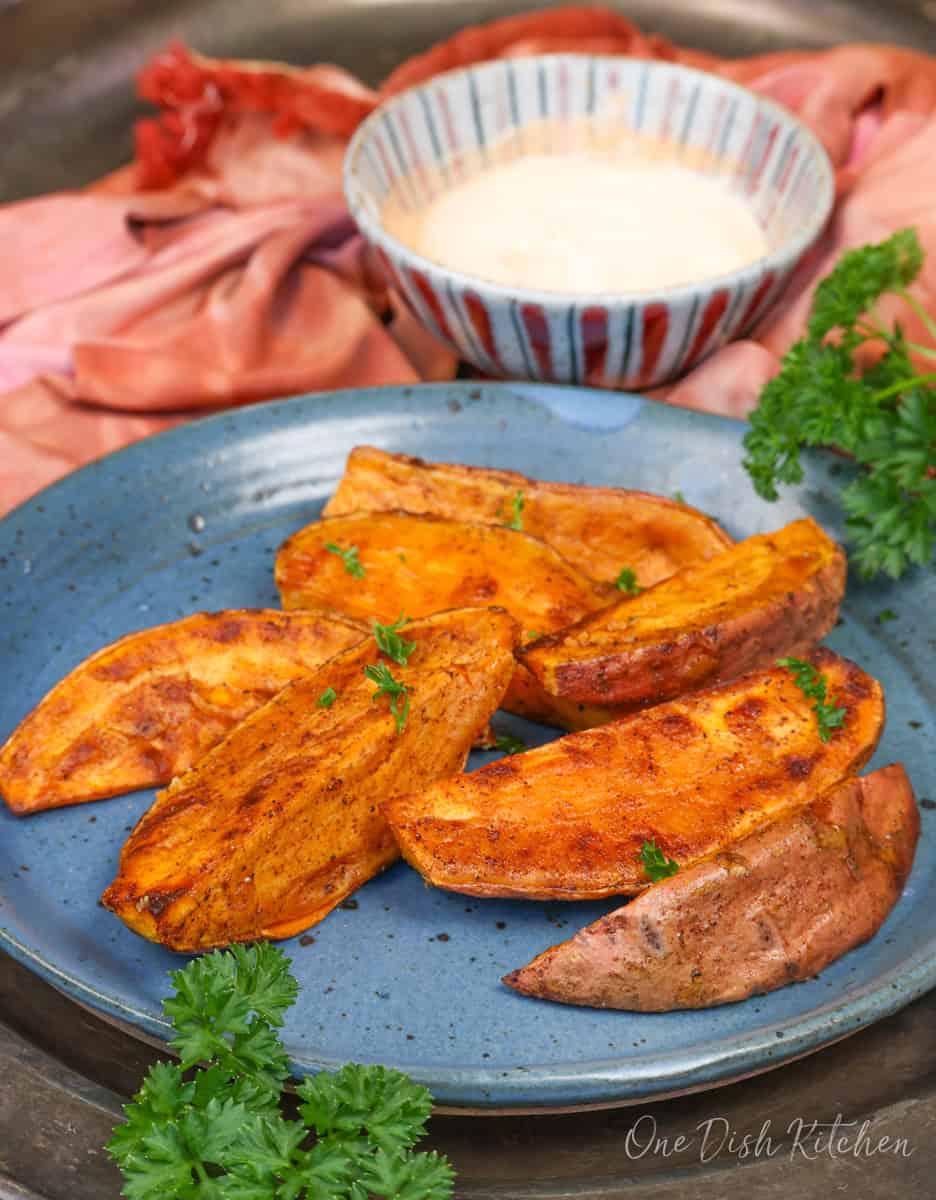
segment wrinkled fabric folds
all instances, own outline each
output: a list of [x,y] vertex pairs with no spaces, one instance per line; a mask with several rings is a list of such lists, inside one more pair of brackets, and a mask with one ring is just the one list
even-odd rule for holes
[[[137,161],[89,189],[0,206],[0,513],[81,463],[200,412],[309,390],[451,378],[456,362],[388,293],[340,197],[340,168],[348,135],[381,99],[448,69],[501,56],[572,51],[664,59],[709,70],[758,90],[796,112],[824,143],[836,168],[837,206],[825,236],[782,303],[748,339],[723,348],[678,383],[653,394],[670,403],[743,417],[803,329],[813,289],[844,249],[874,241],[912,223],[927,250],[936,250],[936,58],[896,47],[861,45],[724,60],[643,32],[618,13],[598,8],[569,7],[501,19],[463,31],[400,66],[376,93],[336,67],[210,60],[176,44],[154,59],[140,76],[140,90],[159,110],[137,128]],[[930,253],[915,292],[928,310],[936,313],[936,253]]]

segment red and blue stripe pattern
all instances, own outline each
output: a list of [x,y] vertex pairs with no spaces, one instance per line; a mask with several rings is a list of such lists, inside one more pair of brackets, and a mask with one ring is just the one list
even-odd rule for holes
[[[347,153],[345,183],[351,209],[366,237],[376,246],[388,278],[420,321],[488,375],[635,389],[648,388],[674,378],[725,343],[749,332],[769,311],[820,234],[832,207],[832,169],[821,146],[793,117],[755,94],[704,73],[671,64],[589,56],[557,55],[494,62],[440,76],[391,100],[363,124]],[[384,232],[379,215],[391,191],[407,209],[419,209],[437,193],[485,167],[492,146],[509,137],[517,155],[525,151],[524,130],[548,119],[552,151],[561,152],[572,122],[605,133],[615,125],[669,144],[674,160],[717,177],[750,205],[767,234],[770,250],[764,260],[729,276],[659,293],[581,296],[510,289],[457,273],[422,258]]]

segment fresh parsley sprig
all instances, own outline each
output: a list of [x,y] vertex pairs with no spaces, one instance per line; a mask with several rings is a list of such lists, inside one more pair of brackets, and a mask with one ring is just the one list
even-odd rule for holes
[[663,851],[657,846],[655,840],[643,842],[640,853],[640,858],[647,876],[653,882],[657,882],[676,874],[679,868],[676,861],[667,857]]
[[378,688],[373,694],[374,701],[384,695],[389,696],[389,709],[394,718],[398,735],[403,733],[410,710],[409,686],[395,679],[389,667],[384,663],[364,666],[364,673],[369,679],[378,684]]
[[522,490],[517,490],[511,501],[512,515],[511,519],[505,522],[506,527],[519,531],[523,530],[522,514],[525,506],[525,498]]
[[790,671],[796,684],[806,697],[814,701],[813,708],[816,716],[820,740],[828,743],[834,730],[844,725],[846,709],[836,705],[833,698],[828,696],[828,679],[812,663],[793,657],[786,657],[777,660],[777,665]]
[[260,943],[200,957],[171,975],[176,993],[163,1004],[175,1030],[171,1043],[181,1061],[154,1063],[134,1099],[125,1108],[126,1121],[116,1128],[107,1149],[123,1174],[123,1194],[130,1200],[365,1200],[369,1196],[405,1200],[446,1200],[452,1193],[453,1172],[439,1154],[415,1152],[431,1110],[431,1095],[400,1073],[378,1066],[347,1065],[333,1075],[322,1073],[299,1084],[299,1121],[284,1118],[279,1106],[288,1071],[285,1052],[277,1032],[298,991],[288,960],[279,949]]
[[617,590],[633,595],[639,594],[643,590],[638,584],[635,572],[629,568],[622,568],[614,584]]
[[411,654],[416,647],[416,643],[407,641],[400,636],[399,630],[409,622],[409,618],[401,614],[397,621],[391,624],[383,625],[375,621],[373,627],[374,636],[380,651],[400,665],[406,665]]
[[365,578],[366,570],[359,558],[359,548],[353,544],[346,548],[341,547],[334,543],[326,543],[325,548],[327,552],[334,554],[341,558],[346,571],[355,578]]
[[524,752],[527,748],[526,743],[521,739],[508,733],[496,735],[494,748],[510,756]]
[[[801,449],[811,446],[837,447],[853,458],[859,472],[839,493],[854,565],[865,578],[882,573],[897,579],[911,566],[931,563],[936,541],[936,372],[917,372],[910,355],[936,360],[936,323],[908,290],[922,268],[923,252],[914,228],[897,232],[886,241],[847,252],[816,290],[807,332],[786,354],[780,372],[764,387],[745,439],[745,466],[759,495],[770,501],[778,498],[778,485],[802,482]],[[888,328],[874,308],[884,295],[896,295],[916,313],[933,342],[926,344],[908,342],[899,323]],[[869,366],[865,346],[881,355]]]

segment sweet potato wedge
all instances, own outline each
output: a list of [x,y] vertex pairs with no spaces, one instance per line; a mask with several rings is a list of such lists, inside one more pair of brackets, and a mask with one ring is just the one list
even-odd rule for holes
[[645,591],[588,616],[567,629],[524,646],[520,656],[548,693],[585,704],[645,707],[773,664],[780,655],[801,654],[817,643],[835,623],[845,586],[846,564],[842,551],[813,520],[804,518],[773,533],[753,536],[712,558],[688,568]]
[[323,514],[329,518],[358,511],[398,510],[432,514],[449,519],[500,524],[512,518],[512,504],[519,492],[523,497],[522,529],[550,544],[570,562],[596,580],[613,583],[623,568],[634,570],[638,583],[646,588],[689,564],[712,557],[733,543],[731,538],[708,516],[690,506],[644,492],[538,481],[510,471],[443,463],[428,463],[418,458],[387,453],[368,445],[352,449],[342,480]]
[[837,784],[805,808],[740,841],[731,849],[653,885],[628,905],[609,914],[504,978],[504,982],[524,994],[564,1003],[642,1011],[699,1008],[739,1000],[809,978],[876,933],[898,899],[912,865],[919,829],[919,816],[910,782],[901,766],[895,765]]
[[[312,608],[390,623],[403,612],[414,618],[458,606],[505,606],[527,633],[557,630],[607,602],[613,593],[586,576],[540,539],[510,528],[395,512],[361,513],[314,522],[287,539],[276,556],[275,578],[285,609]],[[350,573],[341,555],[327,548],[356,549],[361,574]]]
[[232,610],[199,614],[129,635],[89,657],[53,688],[17,728],[0,751],[0,791],[13,813],[22,814],[103,798],[169,782],[220,741],[228,731],[294,679],[313,670],[335,654],[367,636],[368,629],[345,618],[270,610]]
[[388,664],[395,680],[408,686],[409,709],[400,732],[390,706],[393,699],[401,716],[403,697],[381,696],[363,670],[381,660],[374,638],[368,638],[287,687],[235,729],[195,767],[162,792],[122,848],[118,875],[101,901],[139,934],[179,951],[194,951],[260,937],[287,937],[319,921],[348,894],[396,858],[398,850],[380,809],[380,800],[400,789],[420,788],[439,776],[462,769],[470,746],[496,708],[513,669],[514,621],[501,609],[468,609],[437,615],[407,627],[407,638],[416,644],[407,666]]
[[[614,590],[594,582],[541,540],[511,528],[391,512],[331,518],[310,524],[286,541],[276,557],[276,581],[285,609],[312,608],[388,623],[400,616],[419,617],[461,605],[502,605],[518,620],[525,636],[557,630],[610,601]],[[565,725],[560,706],[552,705],[534,678],[522,667],[518,670],[503,706],[533,719]],[[336,549],[348,551],[354,546],[360,567],[346,563]],[[567,707],[577,716],[580,712],[574,704]]]
[[883,726],[884,704],[880,685],[851,662],[821,648],[810,659],[826,675],[830,697],[845,710],[843,725],[823,743],[812,706],[787,670],[779,667],[725,684],[494,763],[472,773],[447,779],[388,801],[385,811],[405,857],[431,884],[472,895],[579,900],[639,892],[649,883],[639,851],[650,840],[682,867],[732,845],[765,824],[808,803],[816,794],[863,767],[875,748]]

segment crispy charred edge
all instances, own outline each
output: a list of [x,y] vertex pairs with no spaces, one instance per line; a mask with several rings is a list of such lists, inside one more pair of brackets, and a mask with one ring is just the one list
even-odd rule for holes
[[545,652],[559,650],[570,634],[585,630],[602,619],[602,611],[589,614],[560,633],[543,637],[522,647],[518,654],[548,694],[585,704],[618,706],[618,712],[634,711],[771,666],[777,657],[788,654],[804,655],[831,630],[837,619],[845,585],[845,556],[836,544],[830,559],[800,587],[762,607],[739,613],[725,621],[689,631],[665,641],[597,655],[594,659],[553,664],[543,661]]
[[[466,464],[428,461],[419,457],[386,452],[375,447],[365,445],[353,448],[349,455],[346,471],[354,471],[356,457],[366,460],[370,456],[409,467],[418,472],[450,473],[477,484],[490,480],[503,484],[505,488],[530,492],[543,492],[551,495],[585,500],[598,497],[617,500],[635,500],[650,507],[670,512],[676,512],[693,517],[727,548],[734,544],[734,539],[709,515],[694,507],[666,496],[639,490],[540,480],[509,469],[479,467]],[[351,510],[340,508],[343,479],[322,513],[324,518],[341,515],[350,515]]]
[[[100,648],[77,664],[45,694],[35,707],[23,718],[0,748],[0,796],[14,815],[23,816],[81,803],[105,800],[125,793],[127,788],[101,789],[80,799],[68,797],[40,806],[11,799],[7,793],[11,776],[10,765],[33,726],[74,682],[75,677],[94,670],[103,660],[129,650],[136,644],[144,645],[161,637],[171,640],[180,636],[198,636],[208,643],[228,645],[236,641],[239,623],[260,621],[285,626],[294,624],[299,627],[318,619],[344,626],[364,638],[369,631],[366,623],[339,612],[261,608],[247,608],[195,612],[175,621],[166,622],[131,632]],[[124,676],[116,672],[114,682],[120,682]],[[139,786],[148,786],[142,780]]]
[[[896,903],[911,872],[920,830],[919,810],[911,783],[902,764],[891,764],[859,778],[852,775],[833,785],[810,803],[772,823],[772,827],[804,819],[817,830],[829,826],[828,813],[842,789],[857,788],[864,833],[869,839],[875,856],[891,873],[893,900],[875,927],[863,935],[856,935],[844,946],[809,963],[809,970],[788,969],[786,982],[799,982],[818,973],[841,956],[874,937]],[[726,854],[719,850],[692,865],[687,872],[654,883],[622,909],[615,910],[574,934],[570,939],[545,949],[527,964],[504,975],[501,982],[524,995],[564,1003],[575,1003],[563,988],[553,986],[552,967],[554,960],[593,936],[613,933],[624,912],[640,920],[641,914],[634,911],[641,901],[667,893],[677,893],[686,886],[686,876],[702,874]],[[732,848],[729,857],[743,864],[745,846],[759,839],[770,826],[763,827]],[[707,1004],[742,1001],[759,993],[756,987],[734,997],[710,1000]],[[648,920],[645,937],[654,937],[653,922]]]
[[[116,915],[135,933],[174,952],[181,953],[198,953],[228,946],[236,942],[251,942],[259,937],[279,940],[294,936],[317,924],[360,887],[399,859],[399,850],[393,846],[372,855],[367,869],[339,872],[342,882],[329,890],[326,898],[305,912],[289,914],[276,921],[261,922],[262,927],[249,933],[215,937],[195,936],[190,932],[190,914],[185,914],[180,921],[174,920],[173,905],[191,895],[195,886],[194,879],[169,889],[151,888],[143,891],[132,881],[119,888],[119,877],[101,895],[101,905]],[[306,881],[310,884],[318,877],[333,877],[339,864],[328,862]],[[346,858],[344,863],[360,867]]]

